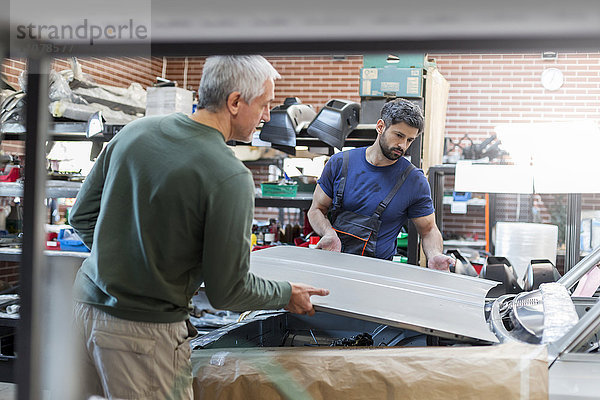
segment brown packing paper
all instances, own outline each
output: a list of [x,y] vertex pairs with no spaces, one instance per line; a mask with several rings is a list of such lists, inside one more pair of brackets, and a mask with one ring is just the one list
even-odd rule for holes
[[481,399],[493,400],[524,399],[532,400],[548,398],[548,375],[547,352],[545,347],[518,343],[509,343],[500,345],[480,347],[374,348],[353,349],[343,348],[297,348],[225,349],[197,350],[193,352],[192,361],[194,368],[194,399],[253,399],[270,400],[280,399],[321,400],[341,399],[345,400],[362,399]]

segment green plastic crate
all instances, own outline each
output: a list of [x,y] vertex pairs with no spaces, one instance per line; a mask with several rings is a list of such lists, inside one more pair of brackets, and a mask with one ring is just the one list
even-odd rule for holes
[[298,188],[298,184],[286,184],[272,183],[266,182],[261,184],[262,197],[296,197]]

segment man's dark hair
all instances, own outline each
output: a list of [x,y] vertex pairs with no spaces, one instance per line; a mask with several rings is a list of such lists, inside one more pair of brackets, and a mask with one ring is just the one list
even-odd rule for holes
[[423,131],[424,119],[422,112],[419,106],[405,99],[398,98],[388,102],[382,107],[381,114],[381,119],[384,121],[386,129],[395,124],[403,122],[410,126],[419,130],[419,134]]

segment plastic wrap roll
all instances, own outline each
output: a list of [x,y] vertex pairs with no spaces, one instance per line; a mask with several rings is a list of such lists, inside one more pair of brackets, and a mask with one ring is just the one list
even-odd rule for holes
[[556,266],[556,260],[558,233],[558,227],[555,225],[514,222],[499,222],[496,224],[495,241],[495,255],[506,257],[512,264],[520,280],[523,276],[531,259],[548,259]]
[[554,282],[539,285],[542,293],[542,297],[544,312],[544,327],[543,331],[542,344],[554,342],[566,334],[579,320],[579,318],[569,292],[562,284]]

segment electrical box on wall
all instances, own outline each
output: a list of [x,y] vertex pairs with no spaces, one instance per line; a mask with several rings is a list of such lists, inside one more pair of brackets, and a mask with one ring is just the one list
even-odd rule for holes
[[398,68],[394,66],[389,66],[382,68],[362,68],[360,80],[360,97],[422,97],[423,93],[423,68]]
[[392,54],[376,55],[364,55],[360,79],[360,97],[379,97],[390,98],[401,97],[406,98],[423,97],[423,71],[426,66],[425,54],[421,53],[419,54],[406,54],[396,55]]

